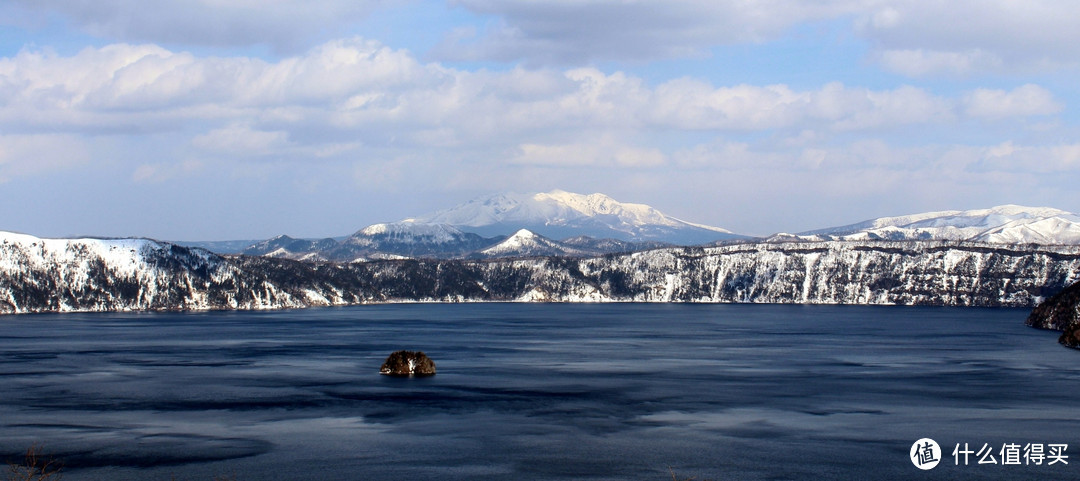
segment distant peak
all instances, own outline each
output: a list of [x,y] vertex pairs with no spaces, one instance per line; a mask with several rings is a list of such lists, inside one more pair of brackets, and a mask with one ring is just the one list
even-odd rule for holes
[[1072,213],[1062,210],[1049,207],[1035,207],[1012,204],[1006,204],[987,209],[991,212],[1009,215],[1028,214],[1039,216],[1048,216],[1069,215]]
[[444,224],[429,224],[413,222],[396,222],[394,223],[380,223],[367,226],[351,236],[352,242],[358,242],[362,243],[369,242],[373,239],[383,239],[376,242],[383,242],[388,239],[406,244],[427,243],[443,244],[456,242],[467,236],[465,233],[453,226]]
[[556,189],[545,193],[539,193],[533,194],[533,197],[548,197],[558,199],[585,199],[608,200],[615,200],[608,195],[601,193],[583,194],[575,193],[559,189]]
[[358,234],[365,235],[405,234],[418,235],[448,235],[461,234],[460,230],[452,226],[444,224],[432,224],[418,223],[410,220],[392,223],[379,223],[368,226],[360,230]]
[[[603,193],[581,194],[559,189],[545,192],[527,194],[513,193],[494,194],[477,198],[431,214],[408,219],[413,222],[452,225],[472,232],[503,235],[524,228],[547,238],[562,238],[574,235],[587,235],[632,240],[662,240],[675,243],[702,243],[733,235],[728,230],[687,222],[664,214],[652,207],[644,204],[620,202]],[[683,239],[696,239],[688,242]]]
[[821,234],[829,237],[850,240],[857,240],[866,238],[893,240],[917,239],[968,240],[1007,243],[1076,244],[1080,239],[1080,216],[1059,209],[1044,207],[1031,207],[1012,204],[1006,204],[983,209],[938,211],[879,218],[854,224],[807,232],[799,235],[812,235]]

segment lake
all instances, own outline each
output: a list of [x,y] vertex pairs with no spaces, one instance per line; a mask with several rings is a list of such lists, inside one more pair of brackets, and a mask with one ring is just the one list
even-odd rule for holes
[[[1080,352],[1056,344],[1058,334],[1024,327],[1028,309],[828,306],[642,304],[409,304],[262,312],[28,315],[0,317],[0,453],[6,461],[35,443],[67,463],[64,480],[208,480],[222,475],[243,481],[329,479],[529,480],[533,479],[664,480],[672,477],[722,480],[893,479],[1080,479]],[[437,363],[438,375],[426,378],[393,378],[377,374],[383,359],[398,349],[423,350]],[[909,457],[913,442],[929,437],[941,445],[940,464],[932,470],[918,470]],[[966,442],[970,450],[991,453],[997,464],[972,453],[966,466],[951,453]],[[1067,444],[1056,459],[1034,464],[1039,445],[1049,455],[1053,444]],[[1022,447],[1032,456],[1006,465]]]

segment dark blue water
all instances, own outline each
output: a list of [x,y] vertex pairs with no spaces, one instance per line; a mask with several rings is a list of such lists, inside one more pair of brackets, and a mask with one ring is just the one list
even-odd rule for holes
[[[1055,333],[1024,327],[1027,310],[941,308],[738,305],[575,305],[487,304],[479,305],[403,305],[249,313],[43,315],[0,317],[0,455],[8,459],[35,442],[67,462],[66,480],[208,480],[224,474],[242,480],[387,479],[671,479],[669,467],[681,478],[728,480],[833,479],[1080,479],[1080,352],[1058,346]],[[1068,443],[1069,465],[1002,465],[998,451],[1004,443]],[[419,348],[436,360],[439,375],[405,380],[378,375],[378,368],[389,352]],[[924,473],[907,458],[913,441],[933,437],[945,450],[940,466]],[[977,450],[987,443],[999,464],[955,466],[952,447],[965,442]]]

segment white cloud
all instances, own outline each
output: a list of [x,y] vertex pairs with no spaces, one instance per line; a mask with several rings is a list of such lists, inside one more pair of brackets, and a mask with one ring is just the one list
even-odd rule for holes
[[982,71],[1000,70],[1005,63],[998,55],[979,49],[958,52],[950,51],[933,51],[922,49],[896,49],[882,51],[877,54],[878,60],[887,70],[913,77],[923,77],[942,74],[958,76],[963,76]]
[[665,83],[657,87],[652,105],[654,120],[658,123],[685,129],[759,130],[805,126],[826,126],[835,130],[854,130],[914,124],[948,122],[955,117],[952,101],[913,87],[877,91],[861,88],[850,88],[838,83],[825,85],[819,90],[795,91],[785,85],[757,86],[745,85],[715,88],[697,80],[681,79]]
[[972,169],[979,171],[996,172],[1015,172],[1051,174],[1075,173],[1080,167],[1080,143],[1069,144],[1033,145],[1016,145],[1011,141],[1007,141],[998,145],[979,149],[977,161],[972,163]]
[[967,94],[964,99],[964,107],[968,116],[979,118],[998,119],[1008,117],[1022,117],[1054,114],[1062,111],[1063,107],[1048,90],[1034,84],[1026,84],[1010,91],[994,89],[977,89]]
[[224,153],[236,156],[258,156],[278,153],[289,146],[288,136],[287,132],[279,131],[263,131],[255,130],[246,125],[230,125],[194,137],[191,142],[195,147],[217,153]]
[[139,183],[160,183],[184,176],[189,176],[199,172],[204,168],[204,164],[197,160],[193,160],[189,159],[178,163],[165,163],[143,164],[136,167],[131,176],[132,181]]
[[789,126],[799,121],[799,117],[809,114],[812,95],[806,92],[796,92],[784,85],[758,86],[744,85],[716,88],[702,81],[684,78],[670,81],[660,85],[655,89],[652,114],[655,122],[685,129],[712,129],[721,128],[754,130]]
[[645,148],[623,145],[612,138],[608,137],[595,142],[554,145],[526,144],[519,145],[519,154],[510,160],[514,163],[563,167],[580,166],[650,167],[664,166],[668,159],[659,149]]
[[443,81],[438,66],[420,66],[410,55],[381,46],[374,42],[352,39],[325,43],[302,56],[286,58],[275,63],[244,57],[196,57],[188,53],[175,53],[153,45],[114,44],[99,48],[87,48],[72,56],[60,56],[53,52],[25,50],[15,56],[0,59],[0,85],[5,86],[5,102],[0,105],[0,123],[60,128],[142,130],[166,127],[187,119],[232,119],[264,114],[271,120],[302,120],[311,108],[324,113],[346,107],[355,95],[368,95],[377,100],[361,107],[392,110],[395,93]]
[[[217,128],[244,123],[253,131],[287,133],[289,140],[297,143],[362,142],[372,145],[432,141],[444,146],[490,139],[515,133],[646,128],[747,131],[810,126],[850,130],[952,120],[955,101],[912,87],[876,91],[830,83],[817,90],[795,90],[785,85],[716,87],[695,79],[675,79],[650,88],[642,79],[618,72],[606,73],[593,69],[487,72],[456,71],[437,64],[421,64],[407,52],[390,49],[370,40],[352,39],[326,43],[304,54],[272,62],[243,57],[198,57],[153,46],[118,44],[84,50],[72,56],[26,50],[13,57],[0,59],[0,81],[4,86],[5,103],[0,104],[0,124],[27,129],[137,132],[184,129],[186,125],[220,122]],[[1006,97],[1023,103],[1048,97],[1038,86],[1024,86]],[[1044,106],[1030,110],[1013,109],[1000,112],[998,116],[1046,113]],[[985,115],[974,107],[984,93],[972,94],[972,113]]]
[[[146,115],[168,118],[232,118],[260,114],[268,123],[308,121],[314,112],[346,126],[373,121],[414,121],[437,126],[451,112],[504,113],[498,121],[521,125],[581,119],[609,124],[637,121],[690,129],[757,129],[781,127],[808,121],[833,121],[840,129],[919,122],[941,117],[953,101],[910,86],[886,91],[847,87],[834,82],[818,90],[796,91],[785,85],[716,87],[692,78],[675,79],[650,88],[641,79],[618,72],[607,74],[591,67],[565,71],[516,69],[503,73],[451,70],[436,64],[421,64],[406,52],[392,50],[371,41],[352,39],[326,43],[299,57],[290,57],[274,63],[248,58],[200,58],[147,45],[111,45],[65,57],[48,52],[23,51],[14,57],[0,59],[0,79],[7,87],[4,108],[22,123],[36,116],[10,111],[21,106],[50,114],[36,117],[56,120],[55,113],[78,113],[106,123],[127,117],[140,124]],[[1051,114],[1060,108],[1046,89],[1032,84],[1010,91],[975,90],[965,100],[971,115],[986,116],[984,103],[1004,101],[1010,105],[996,116]],[[75,124],[86,117],[71,117]]]
[[861,88],[846,88],[837,84],[826,85],[817,96],[815,103],[820,111],[828,112],[837,116],[834,128],[841,130],[852,130],[886,128],[894,126],[950,122],[953,118],[951,101],[915,87],[905,86],[890,90],[877,91]]
[[672,156],[675,164],[682,168],[701,171],[753,171],[761,173],[774,172],[804,172],[815,171],[836,173],[869,168],[893,170],[917,170],[933,164],[936,152],[915,148],[898,148],[884,141],[876,139],[865,139],[838,145],[823,145],[791,147],[787,142],[753,145],[743,142],[720,140],[707,144],[700,144],[678,151]]
[[[203,57],[150,45],[113,44],[64,56],[49,51],[25,50],[0,62],[0,129],[33,134],[68,132],[71,136],[104,134],[118,142],[132,142],[126,151],[137,152],[140,138],[170,141],[176,163],[192,153],[218,159],[268,158],[285,163],[303,163],[315,159],[398,158],[472,156],[480,166],[509,161],[518,166],[613,166],[643,168],[669,164],[708,167],[715,152],[694,152],[677,136],[771,134],[803,150],[783,153],[799,160],[796,166],[828,168],[840,154],[819,149],[836,136],[880,135],[914,126],[955,126],[977,119],[999,122],[1058,113],[1062,107],[1049,91],[1035,84],[1007,90],[976,89],[951,98],[912,86],[877,90],[834,83],[802,90],[784,84],[717,86],[698,79],[682,78],[651,85],[638,76],[592,68],[491,71],[465,71],[417,61],[409,52],[390,49],[376,42],[357,38],[328,42],[300,55],[272,62],[248,57]],[[735,142],[720,150],[720,157],[741,158],[750,163],[783,162],[772,156],[741,157],[733,150],[749,144]],[[134,177],[144,180],[163,178],[159,164],[137,159],[145,167]]]

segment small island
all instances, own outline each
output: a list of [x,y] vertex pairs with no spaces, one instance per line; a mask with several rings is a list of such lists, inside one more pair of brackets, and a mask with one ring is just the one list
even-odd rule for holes
[[435,363],[421,351],[413,351],[401,350],[393,353],[389,356],[380,368],[380,373],[384,375],[397,376],[430,376],[436,374],[436,370]]

